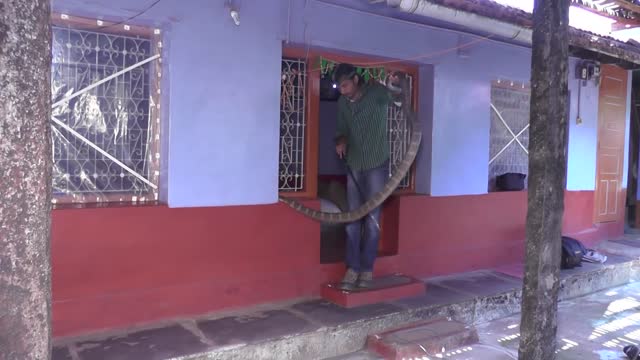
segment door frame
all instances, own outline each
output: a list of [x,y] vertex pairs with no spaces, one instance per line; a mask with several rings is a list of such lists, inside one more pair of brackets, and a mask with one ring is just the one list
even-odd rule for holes
[[[308,72],[305,109],[307,121],[306,126],[307,130],[305,135],[308,140],[305,145],[305,151],[309,156],[305,159],[307,164],[305,168],[306,180],[303,192],[280,192],[281,196],[297,198],[317,199],[317,192],[319,129],[320,83],[320,57],[338,62],[347,62],[357,66],[364,64],[381,63],[390,64],[384,67],[405,72],[413,77],[414,81],[412,85],[412,110],[418,112],[419,86],[419,64],[396,60],[391,60],[374,56],[355,54],[347,54],[343,52],[317,49],[308,49],[298,46],[283,46],[282,57],[292,57],[306,59]],[[394,191],[394,196],[415,193],[415,174],[416,166],[415,161],[410,168],[409,181],[409,187]]]
[[[307,155],[305,171],[306,176],[305,191],[297,193],[280,193],[280,195],[289,197],[318,199],[318,178],[320,93],[320,59],[323,58],[337,62],[347,62],[357,66],[375,65],[379,64],[388,69],[399,70],[411,75],[414,80],[412,84],[412,108],[417,113],[420,86],[419,82],[420,76],[419,64],[367,55],[347,53],[339,51],[313,49],[296,46],[283,46],[282,57],[292,57],[306,59],[308,73],[306,95],[307,136],[308,142],[304,145]],[[378,256],[390,256],[398,253],[399,207],[394,198],[415,193],[416,162],[410,167],[409,180],[409,186],[403,189],[396,190],[388,201],[383,204],[380,221],[380,230],[381,234],[379,242]]]

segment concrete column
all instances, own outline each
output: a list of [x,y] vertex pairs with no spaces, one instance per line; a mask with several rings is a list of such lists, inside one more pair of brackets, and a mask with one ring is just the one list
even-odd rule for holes
[[50,82],[51,52],[50,0],[1,0],[0,5],[0,352],[2,359],[49,359],[51,351],[51,320],[50,249],[49,243],[50,229],[51,179],[52,162],[51,157],[50,122],[51,105]]

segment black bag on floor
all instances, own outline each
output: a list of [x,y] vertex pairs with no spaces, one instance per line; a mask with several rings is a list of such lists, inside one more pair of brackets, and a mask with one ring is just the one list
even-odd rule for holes
[[581,266],[582,258],[586,251],[585,247],[576,239],[565,236],[562,236],[562,246],[561,265],[561,269],[570,269]]

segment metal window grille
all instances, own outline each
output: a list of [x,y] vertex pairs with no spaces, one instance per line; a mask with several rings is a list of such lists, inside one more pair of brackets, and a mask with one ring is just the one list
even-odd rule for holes
[[[157,96],[159,76],[159,65],[151,62],[124,73],[72,99],[53,109],[53,116],[140,175],[156,185],[159,173],[157,169],[159,136],[158,131],[159,124]],[[77,91],[150,57],[157,50],[150,39],[132,36],[125,36],[53,26],[51,89],[54,103]],[[71,197],[73,202],[104,201],[114,196],[127,195],[131,199],[148,195],[153,192],[149,185],[122,168],[63,127],[52,124],[53,170],[53,196]]]
[[528,87],[511,83],[495,82],[491,88],[491,110],[490,145],[489,178],[491,185],[497,176],[511,172],[528,174],[529,117],[530,91]]
[[305,110],[306,100],[305,93],[307,76],[306,71],[306,64],[304,60],[286,58],[281,61],[281,85],[280,108],[280,143],[279,176],[279,191],[297,192],[304,190],[305,176],[305,141],[306,123]]
[[[400,106],[393,104],[389,104],[388,113],[388,124],[387,122],[389,144],[390,148],[389,177],[402,160],[407,150],[410,139],[411,133],[409,124],[408,124]],[[408,173],[398,186],[399,189],[407,189],[410,185],[410,178]],[[413,79],[409,76],[410,91],[413,91]]]

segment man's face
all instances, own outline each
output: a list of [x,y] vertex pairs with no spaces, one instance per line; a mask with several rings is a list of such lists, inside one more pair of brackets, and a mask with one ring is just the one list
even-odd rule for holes
[[357,91],[357,86],[358,78],[359,77],[355,76],[352,78],[342,78],[338,85],[338,88],[341,94],[346,97],[352,100],[355,96]]

